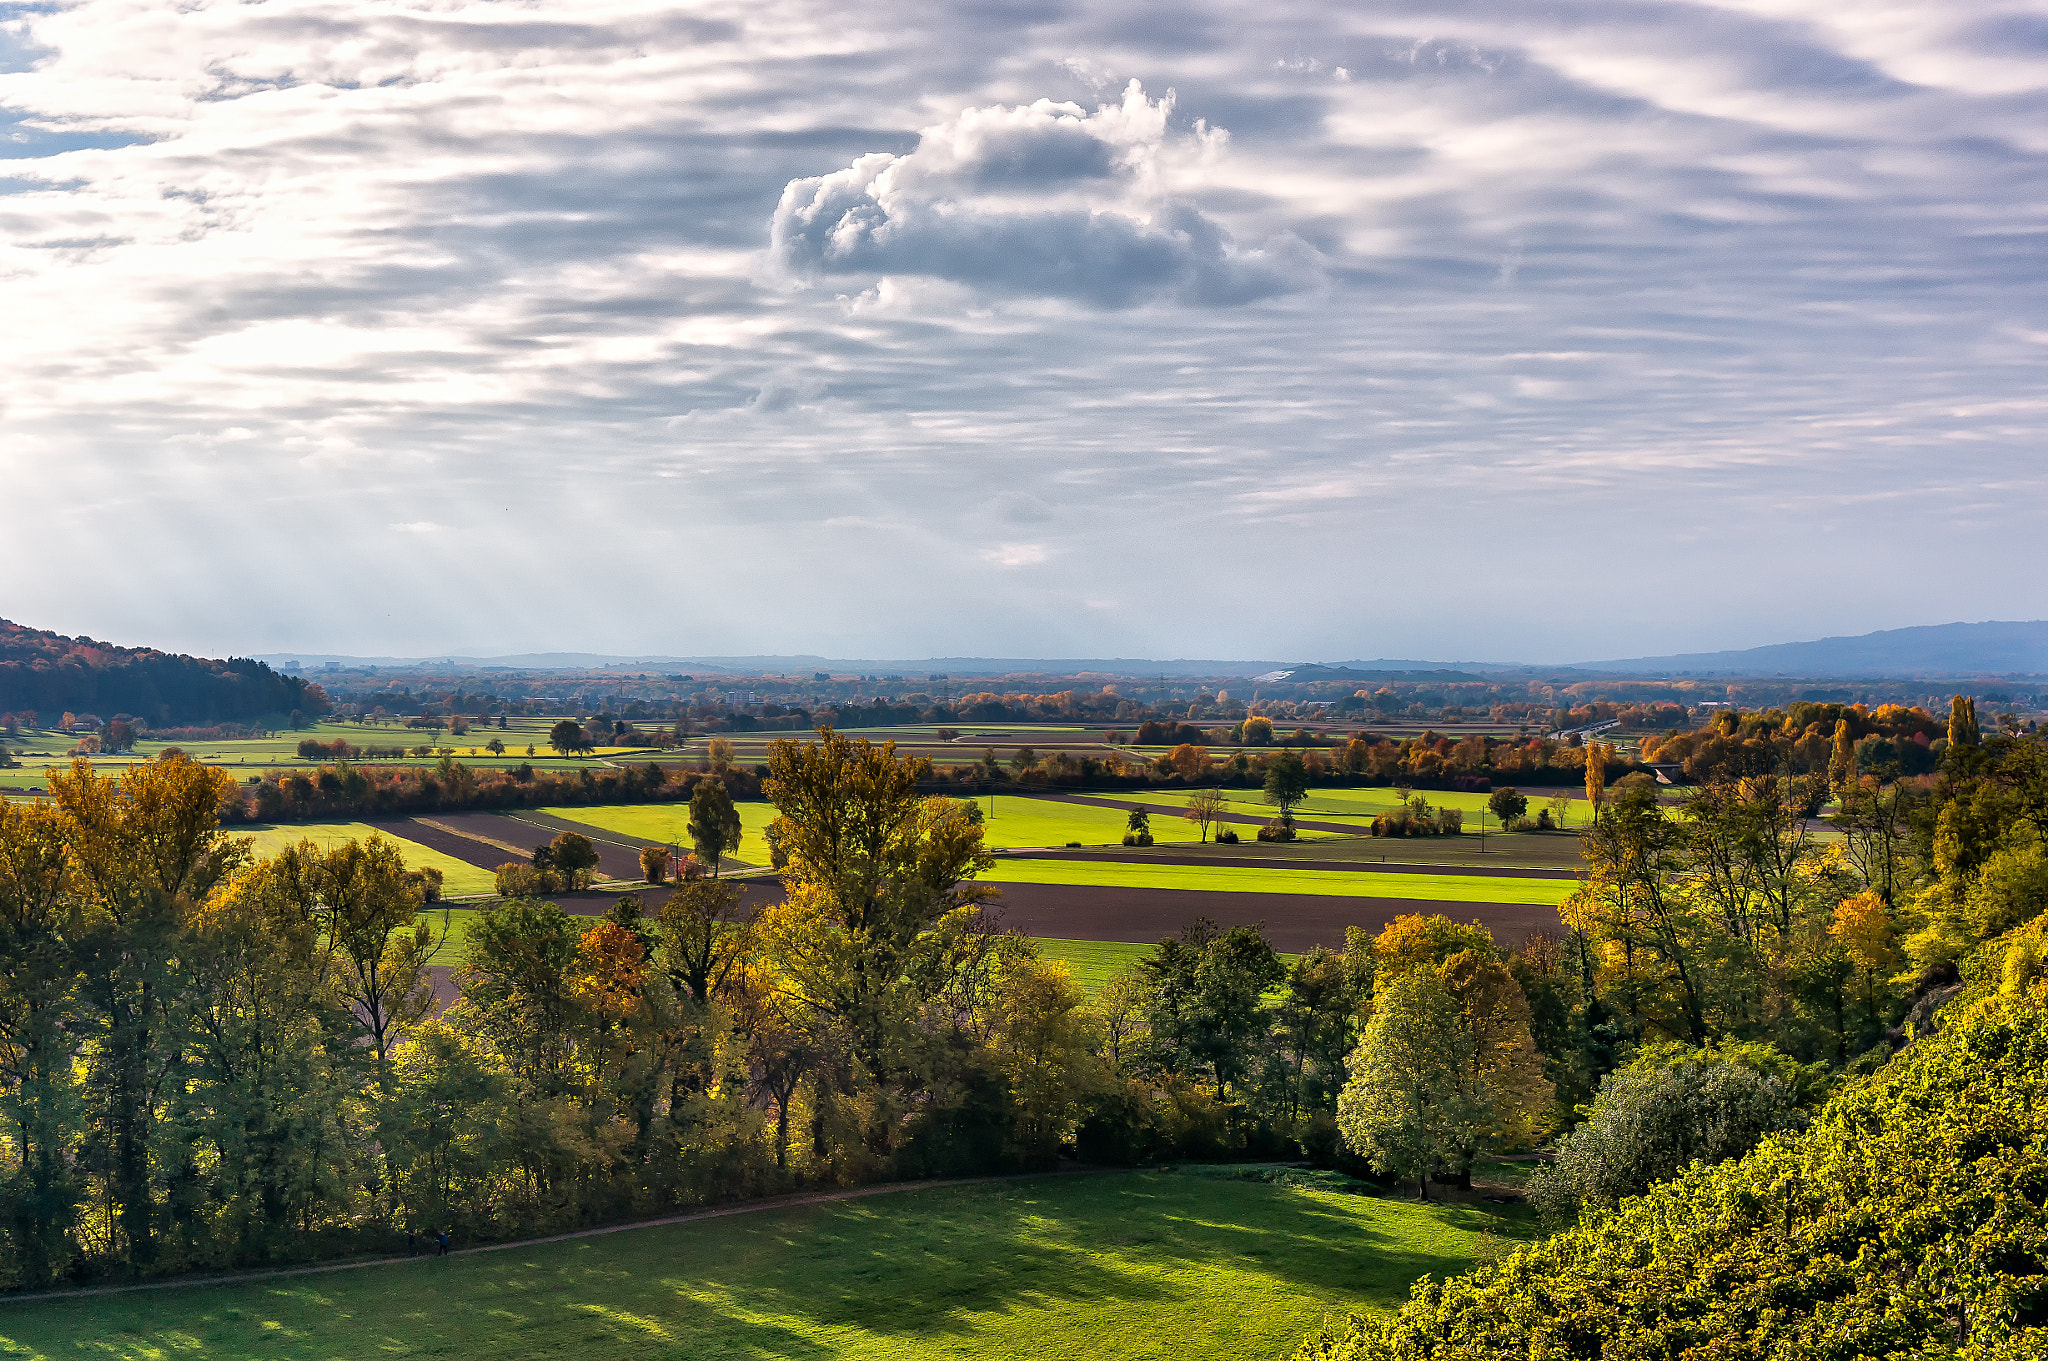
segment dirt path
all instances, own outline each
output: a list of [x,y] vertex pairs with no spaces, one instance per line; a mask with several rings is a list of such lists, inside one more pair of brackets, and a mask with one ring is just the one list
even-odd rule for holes
[[[448,1256],[467,1256],[719,1218],[905,1192],[1124,1170],[1074,1167],[1055,1171],[885,1184],[839,1191],[799,1194],[640,1221],[452,1250]],[[432,1251],[424,1251],[416,1258],[401,1256],[371,1258],[238,1274],[13,1295],[0,1294],[0,1304],[66,1300],[149,1291],[226,1286],[433,1260]]]

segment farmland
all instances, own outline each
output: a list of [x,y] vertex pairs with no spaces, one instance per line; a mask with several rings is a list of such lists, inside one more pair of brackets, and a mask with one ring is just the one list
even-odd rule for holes
[[1382,1199],[1227,1178],[1152,1172],[1065,1176],[908,1191],[452,1257],[238,1285],[0,1306],[0,1349],[21,1358],[206,1356],[211,1361],[324,1361],[348,1357],[488,1356],[503,1361],[574,1354],[582,1358],[811,1356],[903,1360],[1106,1355],[1198,1361],[1279,1354],[1328,1313],[1395,1305],[1417,1275],[1456,1273],[1515,1228],[1482,1208]]

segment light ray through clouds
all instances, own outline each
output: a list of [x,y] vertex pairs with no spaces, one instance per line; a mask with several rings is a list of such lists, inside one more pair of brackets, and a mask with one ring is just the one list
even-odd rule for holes
[[988,5],[425,0],[81,1],[0,7],[0,424],[2,613],[43,627],[202,650],[819,652],[838,655],[1435,656],[1551,660],[1736,646],[1951,618],[2036,617],[2048,322],[2048,4],[1593,3]]

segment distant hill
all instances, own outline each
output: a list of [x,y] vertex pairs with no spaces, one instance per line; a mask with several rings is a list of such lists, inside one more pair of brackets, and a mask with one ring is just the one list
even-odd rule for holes
[[0,620],[0,712],[36,711],[45,725],[56,722],[63,712],[92,713],[104,719],[123,712],[155,725],[212,724],[325,708],[318,687],[305,680],[282,675],[253,659],[208,659],[99,642],[86,637],[69,637]]
[[453,666],[527,671],[630,670],[748,675],[806,674],[820,670],[836,674],[882,674],[914,679],[937,673],[950,677],[1024,675],[1074,676],[1088,674],[1109,676],[1197,678],[1242,676],[1284,665],[1270,660],[1083,658],[1040,659],[1022,658],[937,657],[917,659],[848,659],[806,654],[723,656],[628,655],[555,652],[479,656],[447,654],[413,657],[369,656],[301,652],[264,654],[263,660],[277,667],[323,668],[330,662],[341,668],[427,669]]
[[1920,626],[1738,650],[1578,663],[1577,670],[1637,673],[1681,672],[1693,675],[1888,677],[2048,674],[2048,621],[2009,622],[1994,621]]

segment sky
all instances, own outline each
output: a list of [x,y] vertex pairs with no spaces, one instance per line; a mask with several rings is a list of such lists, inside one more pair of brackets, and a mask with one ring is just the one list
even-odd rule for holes
[[0,9],[0,613],[40,628],[207,653],[808,653],[836,656],[1408,657],[1545,662],[1737,647],[1954,619],[2041,617],[2048,339],[2048,2],[1731,0],[1727,3],[1235,3],[535,0],[56,0]]

